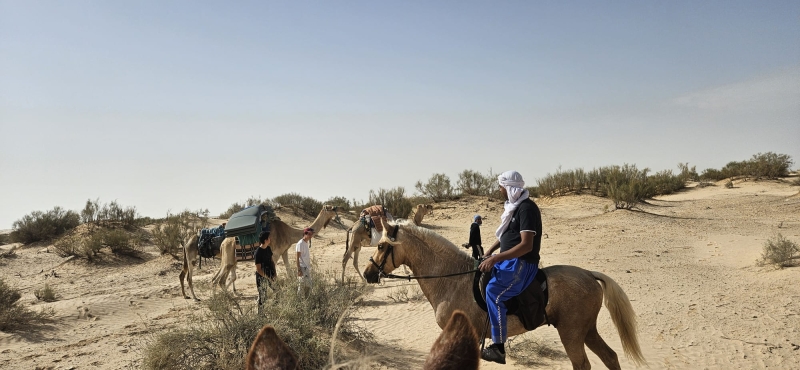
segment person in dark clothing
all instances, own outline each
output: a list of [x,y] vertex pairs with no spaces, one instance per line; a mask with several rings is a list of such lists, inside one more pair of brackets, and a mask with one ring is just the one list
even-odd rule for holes
[[[506,200],[500,226],[495,233],[497,240],[485,254],[486,259],[480,264],[479,269],[484,272],[492,272],[492,277],[486,288],[486,297],[493,344],[481,351],[481,359],[505,364],[505,353],[504,344],[507,339],[507,326],[505,301],[523,292],[533,280],[538,271],[539,253],[541,244],[542,226],[541,214],[539,208],[530,198],[529,191],[524,188],[524,180],[517,171],[508,171],[498,176],[500,191]],[[499,247],[500,253],[491,255]]]
[[473,222],[470,227],[469,241],[466,247],[472,247],[472,257],[477,260],[484,254],[480,230],[480,226],[482,223],[482,217],[479,215],[475,215],[473,218]]
[[259,293],[258,304],[259,313],[261,313],[263,304],[266,302],[266,288],[275,289],[271,287],[276,275],[276,270],[273,258],[273,253],[271,248],[269,245],[271,241],[269,232],[265,231],[259,235],[259,248],[256,249],[254,258],[256,269],[256,285]]

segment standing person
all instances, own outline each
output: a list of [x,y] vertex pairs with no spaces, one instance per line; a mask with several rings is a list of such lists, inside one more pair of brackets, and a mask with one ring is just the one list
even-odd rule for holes
[[274,289],[272,286],[276,276],[276,270],[273,258],[273,253],[269,244],[271,243],[270,236],[270,232],[265,231],[260,233],[259,238],[260,247],[255,250],[254,258],[256,269],[256,285],[259,293],[258,304],[258,312],[262,314],[262,307],[266,300],[266,288]]
[[[493,275],[486,288],[486,297],[493,344],[481,351],[481,358],[485,360],[505,364],[505,353],[504,344],[507,339],[507,326],[505,301],[520,294],[533,280],[538,270],[539,254],[541,244],[542,226],[541,214],[539,208],[529,197],[529,193],[524,187],[524,180],[517,171],[507,171],[497,177],[501,194],[506,199],[500,225],[495,234],[498,239],[485,254],[486,259],[480,264],[479,269],[484,272],[492,271]],[[491,255],[499,247],[500,253]]]
[[480,226],[482,223],[482,217],[476,214],[473,218],[473,222],[470,227],[469,241],[467,246],[472,248],[472,257],[477,260],[485,253],[482,247],[482,241],[480,231]]
[[303,237],[296,245],[296,256],[298,271],[298,294],[302,291],[306,296],[312,287],[311,272],[311,261],[310,256],[311,240],[315,232],[313,228],[308,227],[303,230]]

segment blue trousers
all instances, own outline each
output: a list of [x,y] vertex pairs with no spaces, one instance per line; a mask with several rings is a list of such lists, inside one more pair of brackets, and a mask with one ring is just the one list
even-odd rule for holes
[[494,343],[505,343],[507,339],[507,322],[506,317],[507,309],[504,302],[509,299],[520,294],[533,281],[538,270],[538,265],[517,258],[500,262],[493,267],[493,276],[489,282],[486,289],[486,301],[488,308],[489,319],[491,326],[491,335]]

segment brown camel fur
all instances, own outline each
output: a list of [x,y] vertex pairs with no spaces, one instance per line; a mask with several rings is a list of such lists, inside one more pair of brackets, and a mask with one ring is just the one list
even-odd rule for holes
[[[428,356],[423,366],[423,370],[478,370],[479,360],[478,335],[463,312],[456,310],[452,315],[443,331],[434,343]],[[295,354],[279,337],[272,326],[265,325],[258,334],[249,351],[245,362],[247,370],[275,369],[280,370],[294,370],[299,368],[299,363]]]
[[[546,307],[547,319],[557,330],[574,369],[589,369],[590,365],[585,350],[585,345],[596,354],[609,369],[621,369],[616,353],[606,344],[597,331],[596,320],[604,300],[619,334],[624,352],[637,365],[647,364],[639,347],[636,329],[636,316],[626,294],[614,280],[602,273],[585,270],[575,266],[560,265],[545,268],[549,290],[549,301]],[[408,266],[416,276],[432,276],[458,273],[474,269],[473,259],[459,250],[454,244],[432,231],[409,224],[398,223],[394,224],[385,223],[383,236],[372,257],[376,264],[370,262],[365,268],[364,275],[369,283],[378,283],[380,278],[378,266],[383,265],[382,274],[389,274],[401,264]],[[463,310],[475,328],[483,328],[486,313],[475,303],[471,293],[473,273],[439,279],[417,279],[423,293],[433,307],[437,323],[442,328],[455,310]],[[508,335],[512,336],[524,333],[525,329],[517,316],[509,315],[507,319]],[[391,241],[387,236],[397,232],[395,240]]]
[[[277,263],[278,256],[282,257],[288,276],[293,279],[295,275],[290,273],[288,258],[288,249],[303,237],[303,229],[296,229],[279,220],[272,220],[271,225],[271,245],[273,252],[273,260]],[[225,280],[231,275],[228,284],[232,286],[234,292],[236,292],[235,283],[236,275],[235,238],[231,237],[225,239],[221,245],[220,252],[215,258],[221,258],[220,268],[211,280],[214,288],[218,285],[225,290]],[[182,292],[185,298],[189,299],[184,290],[184,277],[187,281],[192,298],[198,300],[193,290],[192,273],[193,267],[198,256],[197,243],[197,234],[184,245],[184,252],[183,267],[180,277]],[[336,207],[325,205],[310,227],[319,230],[324,229],[336,215]]]
[[[295,245],[299,240],[303,238],[303,230],[294,228],[279,220],[272,220],[270,228],[271,247],[273,252],[273,259],[277,264],[277,257],[281,256],[283,260],[287,275],[291,279],[296,279],[296,275],[290,272],[289,265],[288,252],[291,246]],[[236,271],[235,242],[234,238],[226,238],[223,242],[221,248],[221,261],[220,268],[212,280],[212,287],[215,289],[218,284],[224,291],[226,287],[225,283],[230,273],[230,279],[229,284],[232,285],[237,278]],[[337,214],[337,207],[324,205],[313,223],[309,226],[315,230],[320,231],[325,228],[328,224]]]
[[[360,251],[363,246],[369,246],[373,247],[378,244],[371,244],[371,232],[363,227],[360,221],[357,220],[347,232],[346,246],[346,250],[343,257],[342,266],[342,281],[344,281],[347,263],[352,256],[353,262],[353,266],[363,281],[364,278],[359,269],[358,264],[358,259]],[[424,216],[433,213],[433,206],[428,204],[417,204],[414,216],[412,219],[415,225],[421,225]]]
[[414,215],[412,219],[413,223],[418,226],[421,226],[422,221],[424,216],[428,214],[433,214],[433,206],[429,204],[417,204]]

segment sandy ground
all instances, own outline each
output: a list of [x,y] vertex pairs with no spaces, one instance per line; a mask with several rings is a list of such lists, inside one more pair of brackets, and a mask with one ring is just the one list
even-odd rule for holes
[[[615,211],[610,200],[583,195],[537,200],[542,210],[545,230],[541,253],[544,265],[569,264],[605,273],[615,279],[627,293],[639,318],[639,341],[651,369],[725,369],[800,368],[800,267],[779,269],[757,265],[765,241],[777,233],[800,243],[800,199],[797,186],[773,182],[737,182],[732,190],[719,185],[692,189],[651,201],[636,211]],[[55,324],[42,330],[0,334],[0,369],[118,369],[139,368],[143,349],[149,339],[166,327],[186,324],[185,315],[199,304],[182,298],[178,278],[180,263],[169,256],[159,256],[151,246],[145,259],[117,258],[95,265],[79,259],[67,260],[49,251],[52,246],[40,245],[19,247],[16,258],[0,259],[0,277],[24,293],[22,301],[32,309],[51,306],[56,312]],[[383,362],[382,368],[418,369],[439,332],[430,304],[423,298],[400,303],[388,297],[404,289],[413,294],[418,288],[414,281],[385,281],[367,298],[372,304],[357,311],[354,318],[373,333],[378,342],[395,361]],[[483,238],[486,245],[498,224],[503,204],[478,197],[436,204],[434,214],[423,220],[423,226],[430,227],[458,245],[466,242],[473,213],[484,215]],[[344,230],[331,226],[316,236],[311,256],[320,268],[340,272],[345,239]],[[536,368],[571,369],[554,327],[543,327],[524,335],[563,355],[541,359]],[[623,355],[620,342],[606,309],[600,311],[598,330],[620,357],[623,368],[635,368]],[[256,297],[250,264],[240,264],[237,286],[244,297]],[[204,265],[195,277],[197,295],[204,297],[211,295],[208,283],[219,262]],[[53,303],[38,303],[32,292],[48,283],[61,297]],[[506,366],[482,362],[481,369],[525,369],[511,358]],[[312,220],[281,214],[282,218],[299,228]],[[362,271],[374,249],[364,248],[360,260]],[[589,355],[593,368],[606,368],[591,351]],[[519,336],[508,345],[510,354],[521,340]],[[279,263],[279,277],[285,278],[285,268]],[[352,266],[348,266],[348,276],[356,276]]]

